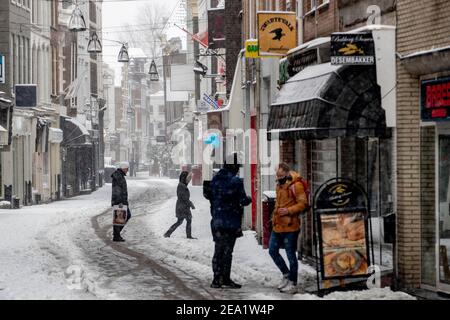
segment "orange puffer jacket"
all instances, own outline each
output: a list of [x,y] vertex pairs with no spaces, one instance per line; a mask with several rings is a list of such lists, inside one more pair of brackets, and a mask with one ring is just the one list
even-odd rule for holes
[[[300,230],[300,223],[299,214],[306,209],[307,202],[307,198],[302,184],[300,180],[300,175],[292,170],[290,174],[292,181],[288,181],[284,186],[277,185],[276,194],[276,203],[273,215],[273,231],[279,233],[295,232]],[[281,216],[277,210],[281,208],[288,208],[289,214]]]

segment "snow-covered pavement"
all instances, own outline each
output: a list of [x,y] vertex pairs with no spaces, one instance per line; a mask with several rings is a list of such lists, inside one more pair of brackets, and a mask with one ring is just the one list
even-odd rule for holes
[[[169,226],[175,222],[175,193],[177,181],[166,179],[152,179],[142,176],[137,179],[128,179],[133,217],[122,233],[127,241],[121,245],[110,241],[111,235],[110,198],[111,186],[107,185],[93,194],[44,205],[27,207],[17,210],[0,210],[0,233],[2,237],[0,244],[0,299],[292,299],[307,300],[319,298],[309,294],[292,296],[278,293],[275,288],[279,280],[279,273],[266,251],[258,245],[253,232],[245,232],[244,237],[238,239],[234,255],[232,275],[236,281],[244,285],[243,290],[214,290],[209,287],[212,275],[211,266],[213,247],[209,225],[210,219],[209,204],[202,196],[202,190],[198,187],[190,187],[193,201],[197,208],[193,213],[193,234],[198,240],[187,240],[183,224],[168,240],[162,236]],[[335,293],[324,298],[329,299],[409,299],[413,298],[403,293],[395,293],[387,289],[374,289],[361,292]],[[300,265],[300,284],[308,285],[315,282],[315,271],[308,266]]]

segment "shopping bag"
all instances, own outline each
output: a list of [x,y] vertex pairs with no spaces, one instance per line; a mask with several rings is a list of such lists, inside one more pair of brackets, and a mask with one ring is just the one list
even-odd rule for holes
[[127,206],[125,205],[116,205],[114,206],[113,207],[113,225],[116,226],[125,226],[125,225],[127,221]]

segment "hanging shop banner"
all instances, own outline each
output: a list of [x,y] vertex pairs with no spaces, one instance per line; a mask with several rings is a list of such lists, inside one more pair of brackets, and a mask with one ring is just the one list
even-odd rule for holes
[[295,12],[258,12],[258,32],[259,54],[261,56],[285,56],[289,51],[297,46],[297,21]]
[[0,83],[3,84],[4,84],[6,79],[5,70],[5,56],[1,55],[0,56]]
[[331,65],[375,65],[375,48],[372,33],[333,33],[331,36]]
[[212,49],[225,48],[225,9],[214,9],[212,10],[208,10],[208,38],[209,48]]
[[421,115],[422,121],[441,121],[450,120],[450,78],[441,78],[441,79],[426,81],[422,81],[421,88]]
[[323,280],[354,278],[367,277],[370,264],[369,228],[368,224],[369,216],[368,199],[363,189],[353,181],[345,179],[333,179],[322,185],[316,193],[314,205],[314,213],[316,221],[320,260],[320,272]]

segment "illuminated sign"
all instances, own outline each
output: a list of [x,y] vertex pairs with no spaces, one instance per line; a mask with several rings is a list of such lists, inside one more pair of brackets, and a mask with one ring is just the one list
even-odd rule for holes
[[423,121],[435,121],[450,120],[450,78],[444,78],[440,79],[427,81],[422,81],[421,92],[422,92],[421,105],[422,112],[421,116]]

